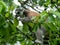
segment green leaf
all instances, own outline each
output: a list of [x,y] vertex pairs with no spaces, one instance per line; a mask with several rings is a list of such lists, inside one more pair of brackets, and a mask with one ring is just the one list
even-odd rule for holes
[[53,31],[58,29],[56,27],[53,23],[47,23],[48,27]]
[[9,17],[9,13],[6,13],[5,16],[6,17],[8,18]]
[[32,0],[33,2],[37,4],[37,0]]
[[1,14],[0,17],[0,27],[5,24],[5,19]]
[[4,0],[3,0],[5,3],[6,4],[9,6],[12,5],[13,0],[6,0],[8,1]]
[[60,18],[60,12],[54,11],[52,10],[48,12],[55,14],[55,15],[59,17],[57,18]]
[[0,5],[0,14],[2,10],[2,5]]
[[40,23],[42,23],[46,21],[48,17],[48,13],[45,11],[44,10],[41,14],[41,16],[39,20]]
[[16,17],[15,19],[14,17],[14,26],[16,26],[16,28],[19,22]]
[[27,24],[25,23],[23,26],[23,31],[25,34],[29,32],[29,28]]
[[9,25],[12,32],[13,30],[13,34],[17,32],[15,31],[17,31],[15,26],[10,22],[9,21]]
[[50,0],[46,0],[46,3],[45,1],[44,6],[48,6],[50,4]]
[[6,7],[7,8],[5,3],[2,1],[0,1],[0,5],[1,11],[4,11],[2,12],[6,11]]
[[34,23],[29,22],[28,24],[32,29],[34,25]]

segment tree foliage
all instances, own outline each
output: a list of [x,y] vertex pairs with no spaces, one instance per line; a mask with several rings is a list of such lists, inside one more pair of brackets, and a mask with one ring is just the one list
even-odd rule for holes
[[[34,41],[36,38],[33,34],[36,32],[37,27],[41,25],[42,24],[45,28],[49,34],[49,41],[48,39],[49,43],[48,45],[59,45],[60,43],[60,6],[59,8],[60,4],[60,0],[29,0],[25,1],[21,0],[17,0],[20,2],[21,6],[17,6],[14,2],[13,4],[13,0],[0,0],[0,45],[6,45],[7,43],[11,43],[9,44],[13,45],[17,42],[15,41],[19,41],[21,44],[22,45],[38,45],[40,44],[35,44]],[[40,16],[39,17],[35,17],[34,16],[33,21],[29,22],[25,22],[23,25],[23,26],[22,28],[19,24],[19,21],[13,14],[14,9],[19,7],[20,8],[26,8],[25,5],[30,7],[39,12],[40,14]],[[45,9],[41,12],[35,9],[34,7],[36,7],[38,9],[36,6],[41,6],[42,8],[42,5]],[[49,8],[51,8],[48,12],[47,9]],[[30,27],[32,29],[29,29],[29,25]],[[32,5],[29,5],[30,4]]]

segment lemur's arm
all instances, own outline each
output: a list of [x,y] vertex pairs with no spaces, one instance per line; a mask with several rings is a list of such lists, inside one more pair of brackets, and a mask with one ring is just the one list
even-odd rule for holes
[[28,22],[32,21],[29,17],[25,17],[23,18],[19,18],[17,19],[23,22]]

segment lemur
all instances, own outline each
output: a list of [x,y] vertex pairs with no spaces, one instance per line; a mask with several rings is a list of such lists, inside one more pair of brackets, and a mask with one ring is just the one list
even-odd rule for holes
[[[37,12],[26,9],[24,9],[23,14],[25,17],[23,18],[18,19],[21,21],[28,21],[26,22],[32,21],[31,18],[35,16],[39,16],[40,14]],[[43,33],[46,33],[46,31],[43,26],[41,26],[42,28],[40,30],[39,26],[36,32],[36,36],[37,40],[36,38],[35,42],[41,43],[41,45],[43,45]],[[18,10],[19,10],[19,9],[18,8]],[[19,13],[19,12],[18,11],[18,13]]]

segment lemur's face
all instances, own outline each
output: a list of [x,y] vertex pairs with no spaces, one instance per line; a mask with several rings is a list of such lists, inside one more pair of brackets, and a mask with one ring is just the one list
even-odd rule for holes
[[15,11],[16,15],[22,17],[24,17],[23,12],[25,11],[23,9],[17,8]]

